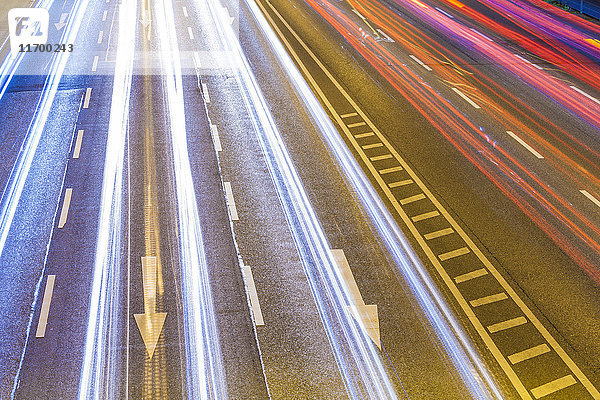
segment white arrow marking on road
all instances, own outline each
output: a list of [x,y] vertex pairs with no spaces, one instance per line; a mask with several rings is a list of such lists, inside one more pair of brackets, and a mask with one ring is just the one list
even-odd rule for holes
[[362,328],[376,345],[381,349],[379,321],[377,307],[377,305],[366,305],[363,300],[343,250],[339,249],[331,249],[332,253],[343,278],[351,298],[352,304],[346,307],[359,323]]
[[66,20],[69,15],[68,13],[63,13],[61,16],[59,23],[56,23],[55,25],[56,29],[60,31],[60,30],[66,26]]
[[156,312],[157,280],[157,259],[155,256],[141,257],[142,265],[143,288],[144,294],[144,314],[134,314],[135,319],[139,329],[147,351],[150,358],[151,359],[156,348],[157,343],[165,321],[167,313],[163,312]]

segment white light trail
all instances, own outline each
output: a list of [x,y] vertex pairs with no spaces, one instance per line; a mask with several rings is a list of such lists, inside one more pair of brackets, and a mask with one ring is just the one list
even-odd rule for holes
[[116,358],[110,357],[111,351],[119,351],[109,342],[117,333],[119,326],[115,321],[119,321],[119,290],[114,290],[119,286],[120,276],[119,270],[121,262],[120,255],[122,250],[121,235],[122,230],[121,215],[124,156],[128,124],[129,106],[134,56],[137,21],[137,0],[122,0],[119,10],[117,50],[110,117],[103,177],[98,233],[90,299],[90,306],[78,398],[84,400],[121,397],[116,393],[119,384],[115,378]]

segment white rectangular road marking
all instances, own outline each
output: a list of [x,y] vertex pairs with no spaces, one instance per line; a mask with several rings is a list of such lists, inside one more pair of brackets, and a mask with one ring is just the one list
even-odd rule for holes
[[474,32],[475,32],[480,35],[486,39],[491,42],[493,42],[493,40],[489,37],[480,32],[474,28],[469,28]]
[[580,194],[581,193],[594,203],[596,205],[599,207],[600,207],[600,201],[586,190],[580,190]]
[[411,54],[411,55],[408,56],[411,58],[428,71],[432,71],[432,70],[429,66],[425,64],[419,59],[415,56]]
[[359,122],[347,125],[349,127],[347,128],[352,128],[366,125],[367,124],[363,121],[364,122]]
[[362,19],[364,20],[366,18],[356,10],[354,9],[352,9],[353,12]]
[[469,248],[465,247],[463,247],[446,253],[444,253],[438,256],[441,261],[445,261],[452,258],[467,254],[470,252]]
[[210,98],[207,86],[205,83],[203,83],[201,84],[202,88],[202,92],[204,99],[206,103],[210,103]]
[[400,204],[403,205],[404,205],[420,200],[425,199],[425,195],[421,193],[401,200],[400,199]]
[[187,7],[183,6],[182,9],[183,9],[183,13],[186,18],[188,17],[188,12]]
[[79,130],[77,134],[76,142],[75,147],[73,154],[73,158],[76,159],[78,159],[79,158],[82,142],[84,130]]
[[395,166],[397,167],[393,167],[380,170],[377,172],[382,175],[399,171],[401,171],[404,169],[400,166]]
[[340,115],[340,116],[342,119],[351,117],[359,115],[355,112],[350,112],[352,113],[348,113]]
[[412,184],[415,182],[411,179],[408,179],[404,180],[391,183],[388,186],[391,188],[399,187],[411,184]]
[[395,41],[388,35],[383,31],[381,29],[377,28],[376,30],[390,42],[394,43]]
[[482,108],[463,93],[457,88],[453,88],[451,89],[455,92],[462,98],[475,108],[478,109]]
[[95,56],[93,62],[92,68],[92,72],[96,72],[97,70],[98,63],[99,59],[99,56]]
[[545,343],[526,350],[516,353],[507,357],[512,365],[532,358],[546,353],[550,351],[549,347]]
[[222,149],[220,139],[218,132],[217,126],[213,124],[210,124],[211,135],[215,146],[216,151],[222,151]]
[[354,136],[354,137],[358,139],[372,136],[375,134],[372,132],[365,132],[367,133],[358,134]]
[[591,100],[599,104],[600,104],[600,100],[592,96],[580,89],[574,86],[570,86],[572,89],[576,91],[585,96]]
[[192,40],[194,40],[194,35],[191,27],[188,27],[187,30],[188,30],[189,38]]
[[87,88],[86,93],[84,99],[83,109],[88,109],[89,107],[92,90],[92,88]]
[[440,237],[448,235],[454,233],[454,230],[451,228],[446,228],[444,229],[443,229],[425,234],[424,237],[425,239],[429,240]]
[[544,159],[544,157],[538,152],[530,146],[524,141],[514,133],[511,131],[507,131],[508,134],[520,144],[524,147],[535,156],[539,159]]
[[434,8],[443,14],[449,17],[450,18],[454,19],[454,17],[450,14],[443,10],[437,7]]
[[418,215],[411,218],[413,222],[417,222],[423,220],[435,217],[440,215],[441,214],[437,211],[431,211],[433,212],[429,212]]
[[58,226],[58,228],[63,228],[66,223],[70,206],[73,188],[69,188],[67,189],[66,189],[62,208]]
[[251,269],[249,266],[243,266],[242,270],[245,283],[248,290],[248,294],[250,299],[250,303],[254,320],[256,326],[264,326],[264,321],[260,306],[256,288]]
[[386,154],[384,155],[377,156],[371,157],[368,159],[371,161],[378,161],[392,158],[394,157],[390,154]]
[[107,17],[108,10],[105,10],[103,14],[103,18],[102,21],[106,21]]
[[235,203],[233,194],[231,184],[230,182],[224,182],[226,198],[227,199],[227,203],[231,216],[231,220],[235,221],[239,220],[237,210]]
[[454,278],[454,280],[458,285],[458,283],[462,283],[488,274],[488,272],[485,268],[481,268],[474,271],[460,275]]
[[470,303],[472,307],[476,307],[492,303],[503,300],[508,299],[507,295],[504,293],[500,293],[496,294],[483,297],[470,301]]
[[383,147],[383,143],[373,143],[375,144],[371,144],[362,146],[362,148],[366,150],[369,149],[381,147]]
[[197,52],[193,52],[193,58],[196,70],[197,68],[198,70],[201,66],[199,53]]
[[533,389],[531,391],[535,398],[538,399],[563,389],[576,383],[575,378],[570,374],[568,375],[550,382]]
[[100,31],[99,33],[98,40],[98,44],[101,44],[103,39],[103,31]]
[[43,298],[39,320],[37,327],[36,336],[38,338],[44,337],[46,329],[49,311],[53,290],[55,279],[55,275],[48,275]]
[[517,317],[512,319],[501,322],[488,326],[487,328],[490,333],[494,333],[498,332],[518,326],[525,324],[527,322],[526,318],[522,317]]
[[530,64],[537,68],[538,69],[543,70],[543,68],[538,65],[533,63],[522,57],[517,54],[514,54],[516,57],[520,59],[526,63]]

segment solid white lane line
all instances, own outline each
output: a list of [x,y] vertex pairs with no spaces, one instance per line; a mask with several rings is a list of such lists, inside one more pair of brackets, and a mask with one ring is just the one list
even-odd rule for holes
[[420,193],[420,194],[415,195],[407,198],[401,199],[400,202],[401,205],[405,205],[416,201],[421,200],[426,198],[424,194]]
[[225,191],[227,202],[231,217],[232,220],[235,221],[239,220],[239,219],[232,190],[231,183],[229,182],[224,182]]
[[454,280],[458,285],[458,283],[462,283],[488,274],[487,270],[484,268],[482,268],[471,272],[460,275],[454,278]]
[[580,190],[580,194],[581,193],[594,203],[596,205],[599,207],[600,207],[600,201],[586,190]]
[[340,116],[342,119],[355,116],[359,115],[355,112],[350,112],[352,113],[348,113],[340,115]]
[[53,290],[55,279],[55,275],[48,275],[43,298],[39,320],[37,327],[36,336],[37,338],[41,338],[45,336],[46,327]]
[[550,351],[549,347],[545,343],[526,350],[507,356],[512,365],[532,358],[546,353]]
[[401,171],[404,169],[400,166],[395,166],[397,167],[393,167],[380,170],[377,172],[382,175],[399,171]]
[[544,157],[524,141],[521,138],[511,131],[507,131],[508,134],[520,144],[524,147],[535,156],[539,159],[544,159]]
[[527,322],[526,318],[522,317],[518,317],[508,320],[504,321],[491,325],[487,327],[490,333],[494,333],[498,332],[518,326],[525,324]]
[[250,303],[254,320],[256,326],[264,326],[264,321],[260,306],[256,288],[251,269],[249,266],[243,266],[242,268],[244,280],[246,284],[248,290],[248,294],[250,299]]
[[73,158],[76,159],[78,159],[79,158],[82,142],[84,130],[79,130],[77,135],[75,147],[73,154]]
[[103,18],[102,21],[106,21],[107,17],[108,10],[105,10],[103,14]]
[[591,100],[599,104],[600,104],[600,100],[594,97],[580,89],[575,86],[570,86],[572,89],[576,91],[585,96]]
[[194,35],[191,27],[188,27],[187,30],[188,30],[189,38],[192,40],[194,40]]
[[568,375],[550,382],[533,389],[531,391],[535,398],[538,399],[563,389],[576,383],[575,378],[570,374]]
[[375,134],[372,132],[367,132],[365,133],[360,134],[353,136],[358,139],[372,136]]
[[97,70],[98,63],[99,59],[99,56],[95,56],[93,62],[92,68],[92,72],[96,72]]
[[482,108],[481,107],[467,96],[463,93],[457,88],[453,88],[451,89],[455,92],[462,98],[475,108],[478,109]]
[[184,16],[187,18],[189,15],[188,16],[188,11],[186,6],[184,6],[182,7]]
[[69,188],[67,189],[66,189],[62,208],[58,226],[58,228],[63,228],[66,223],[70,206],[73,188]]
[[206,103],[210,103],[210,98],[207,86],[205,83],[203,83],[201,84],[202,88],[202,92],[205,102]]
[[411,184],[415,183],[414,182],[412,179],[408,179],[404,180],[395,182],[389,184],[388,187],[392,188],[399,187]]
[[98,38],[98,42],[96,43],[100,44],[102,43],[103,37],[103,31],[100,31],[99,34]]
[[429,240],[440,237],[448,235],[454,233],[454,230],[451,228],[446,228],[444,229],[443,229],[425,234],[424,237],[425,239]]
[[385,146],[382,144],[384,143],[373,143],[375,144],[371,144],[362,146],[362,148],[366,150],[369,149],[381,147]]
[[394,157],[390,154],[385,154],[385,155],[370,157],[369,160],[372,161],[378,161],[392,158]]
[[411,55],[408,56],[411,58],[420,65],[424,68],[429,71],[432,71],[432,68],[431,68],[415,56],[411,54]]
[[92,88],[87,88],[84,100],[83,108],[86,109],[90,108],[89,107],[90,101],[91,96]]
[[435,217],[440,215],[441,214],[437,211],[431,211],[433,212],[429,212],[418,215],[411,218],[413,222],[417,222],[423,220]]
[[211,135],[213,140],[216,151],[222,151],[222,149],[219,135],[217,126],[213,124],[210,124]]
[[347,128],[352,128],[366,125],[367,124],[363,121],[364,122],[359,122],[347,125],[349,127]]
[[381,29],[377,28],[376,30],[390,42],[394,43],[395,41],[388,35],[383,31]]
[[508,299],[507,295],[504,293],[500,293],[496,294],[483,297],[470,301],[470,303],[472,307],[476,307],[492,303],[503,300]]

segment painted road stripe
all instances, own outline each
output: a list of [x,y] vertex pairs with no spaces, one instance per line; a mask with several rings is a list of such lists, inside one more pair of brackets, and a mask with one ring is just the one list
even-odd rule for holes
[[248,292],[252,313],[254,317],[254,321],[256,326],[264,326],[264,321],[260,306],[256,288],[251,269],[249,266],[243,266],[242,268],[244,279]]
[[592,96],[580,89],[574,86],[570,86],[572,89],[576,91],[585,96],[591,100],[599,104],[600,104],[600,100]]
[[103,31],[100,31],[99,33],[98,40],[98,44],[101,44],[103,39]]
[[463,255],[464,255],[470,252],[469,248],[465,247],[463,247],[446,253],[444,253],[438,256],[441,261],[443,261]]
[[533,389],[531,391],[535,398],[538,399],[558,391],[570,386],[576,383],[575,378],[570,374],[568,375],[550,382]]
[[488,326],[487,328],[490,333],[494,333],[498,332],[518,326],[525,324],[527,322],[526,318],[522,317],[517,317],[512,319],[501,322]]
[[182,9],[183,9],[183,13],[186,18],[188,17],[188,14],[187,7],[183,6]]
[[347,125],[349,127],[347,128],[352,128],[366,125],[367,124],[363,121],[364,122],[359,122]]
[[188,27],[187,30],[188,30],[189,38],[192,40],[194,40],[194,35],[191,27]]
[[97,70],[98,63],[99,59],[99,56],[95,56],[93,62],[92,68],[92,72],[96,72]]
[[377,172],[382,175],[399,171],[401,171],[404,169],[400,166],[395,166],[397,167],[393,167],[380,170]]
[[366,18],[356,10],[354,9],[352,9],[353,12],[362,19],[364,20]]
[[450,14],[443,10],[437,7],[434,8],[443,14],[449,17],[450,18],[454,19],[454,17]]
[[385,154],[387,155],[383,155],[371,157],[368,159],[371,161],[378,161],[392,158],[394,157],[390,154]]
[[375,144],[371,144],[362,146],[362,148],[366,150],[369,149],[381,147],[383,147],[383,143],[373,143]]
[[48,275],[43,298],[39,320],[37,327],[36,336],[37,338],[41,338],[45,336],[46,327],[53,290],[55,279],[55,275]]
[[235,203],[233,194],[231,184],[230,182],[224,182],[226,198],[231,217],[232,220],[235,221],[239,220],[237,210]]
[[[458,285],[458,283],[462,283],[488,274],[488,272],[485,268],[481,268],[471,272],[460,275],[454,278],[454,280]],[[467,253],[462,253],[465,254]]]
[[446,228],[444,229],[443,229],[426,234],[424,236],[425,239],[429,240],[440,237],[448,235],[454,233],[454,230],[451,228]]
[[210,103],[210,98],[207,86],[205,83],[202,83],[202,92],[204,99],[206,103]]
[[199,53],[197,52],[193,52],[193,58],[196,70],[197,68],[198,70],[201,66]]
[[600,201],[586,190],[580,190],[580,194],[581,193],[594,203],[596,205],[599,207],[600,207]]
[[429,212],[418,215],[411,218],[413,222],[416,222],[431,218],[441,215],[440,214],[438,211],[431,211],[433,212]]
[[526,63],[532,65],[538,69],[543,70],[543,68],[538,65],[533,63],[526,59],[522,57],[517,54],[515,54],[513,55],[520,59]]
[[351,117],[359,115],[355,112],[350,112],[352,113],[348,113],[340,115],[340,116],[342,119]]
[[432,70],[429,66],[425,64],[419,59],[415,56],[411,54],[411,55],[408,56],[411,58],[424,68],[429,71],[433,71]]
[[475,108],[478,109],[482,108],[463,93],[457,88],[452,88],[453,92],[454,91],[462,98]]
[[388,35],[383,31],[381,29],[377,28],[376,30],[390,42],[394,43],[395,41]]
[[106,21],[107,17],[108,10],[105,10],[103,14],[103,18],[102,21]]
[[474,32],[475,32],[480,35],[486,39],[491,42],[493,42],[493,40],[489,37],[480,32],[474,28],[469,28]]
[[222,151],[222,149],[219,135],[217,126],[213,124],[210,124],[211,135],[213,140],[216,151]]
[[400,204],[404,205],[420,200],[425,199],[425,195],[422,193],[406,198],[400,200]]
[[66,189],[62,208],[58,226],[58,228],[63,228],[66,223],[70,206],[73,188],[69,188],[67,189]]
[[92,90],[92,88],[87,88],[84,100],[83,108],[86,109],[90,108],[89,107]]
[[546,353],[550,351],[549,347],[545,343],[526,350],[516,353],[507,357],[512,364],[515,364],[535,357]]
[[472,307],[476,307],[508,299],[507,295],[504,293],[500,293],[496,294],[483,297],[470,301],[470,303]]
[[74,159],[78,159],[79,158],[82,142],[84,130],[79,130],[77,134],[76,142],[74,151],[73,156]]
[[415,182],[411,179],[406,179],[408,180],[404,180],[391,183],[388,186],[391,188],[399,187],[411,184],[412,184]]
[[511,131],[507,131],[508,134],[520,144],[524,147],[535,156],[539,159],[544,159],[544,157],[538,152],[529,145],[514,133]]
[[358,139],[372,136],[375,134],[372,132],[365,132],[367,133],[363,133],[355,135],[355,139],[356,138]]

